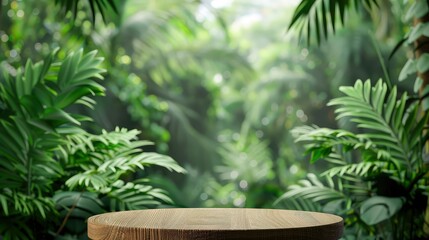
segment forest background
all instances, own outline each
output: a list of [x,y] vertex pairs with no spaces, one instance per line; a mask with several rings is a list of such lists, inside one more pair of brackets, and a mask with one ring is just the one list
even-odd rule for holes
[[[310,163],[305,147],[297,142],[292,129],[304,125],[360,130],[343,119],[336,121],[335,108],[326,105],[331,99],[342,96],[339,86],[352,86],[357,79],[372,79],[374,85],[379,78],[392,79],[400,93],[413,91],[414,81],[397,81],[410,53],[405,47],[395,48],[412,27],[404,17],[414,2],[387,0],[353,6],[346,13],[344,28],[337,27],[335,34],[326,39],[316,34],[306,41],[295,28],[287,29],[299,1],[241,1],[211,0],[197,1],[147,0],[107,1],[97,0],[72,4],[60,4],[46,0],[33,1],[1,0],[0,19],[0,65],[4,75],[19,79],[21,67],[24,81],[32,76],[26,69],[44,72],[26,61],[42,61],[46,68],[46,82],[35,80],[34,88],[41,84],[56,96],[65,96],[49,102],[71,98],[70,103],[51,106],[55,112],[19,110],[16,115],[9,113],[6,87],[2,88],[4,94],[0,102],[0,116],[5,119],[2,130],[3,159],[10,157],[5,141],[30,142],[28,157],[37,149],[49,152],[49,158],[65,162],[48,176],[33,174],[25,157],[21,173],[1,179],[4,192],[0,193],[2,208],[0,235],[7,239],[41,237],[63,239],[85,238],[85,218],[99,212],[153,207],[207,207],[306,208],[312,210],[328,210],[317,205],[304,206],[300,203],[289,204],[280,198],[290,187],[306,177],[313,179],[331,165],[321,161]],[[29,121],[29,126],[39,128],[33,135],[59,133],[55,143],[65,147],[58,149],[48,144],[41,146],[18,132],[22,122],[16,121],[16,134],[10,133],[9,120],[21,117]],[[94,172],[106,174],[108,166],[90,159],[97,154],[114,155],[118,162],[112,165],[112,172],[121,173],[109,182],[97,182]],[[380,221],[365,221],[356,228],[350,228],[349,237],[363,235],[375,238],[383,234],[373,226]],[[139,141],[127,150],[135,165],[121,169],[119,152],[137,138],[155,143],[151,145]],[[62,69],[75,61],[82,75],[67,78]],[[151,159],[152,155],[136,155],[138,151],[159,153],[162,164]],[[53,214],[61,224],[49,226],[45,216]],[[79,137],[74,136],[76,129],[64,131],[69,125],[78,125]],[[2,163],[3,173],[18,166]],[[79,84],[85,91],[66,92]],[[21,224],[12,227],[10,219]],[[2,77],[2,84],[6,85],[8,77]],[[134,198],[137,193],[148,198]],[[406,74],[403,78],[416,78]]]

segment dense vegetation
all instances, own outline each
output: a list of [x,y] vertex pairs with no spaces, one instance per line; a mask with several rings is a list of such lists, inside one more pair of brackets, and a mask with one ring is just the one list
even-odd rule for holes
[[427,2],[422,0],[406,2],[393,0],[343,1],[327,0],[305,1],[293,6],[289,0],[268,2],[260,1],[114,0],[64,1],[42,0],[0,0],[0,119],[0,239],[85,239],[85,219],[91,215],[108,211],[162,207],[273,207],[331,212],[345,217],[345,239],[417,239],[429,232],[424,226],[424,213],[427,208],[426,151],[428,110],[427,97],[428,50],[425,45],[428,35],[425,20],[429,10]]

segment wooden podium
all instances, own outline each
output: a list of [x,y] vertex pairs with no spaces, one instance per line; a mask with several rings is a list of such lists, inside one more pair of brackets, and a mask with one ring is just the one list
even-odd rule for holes
[[88,219],[88,235],[90,239],[97,240],[225,240],[229,239],[292,240],[337,240],[342,236],[343,228],[343,218],[334,215],[321,213],[288,210],[258,209],[193,208],[187,209],[162,209],[116,212],[93,216]]

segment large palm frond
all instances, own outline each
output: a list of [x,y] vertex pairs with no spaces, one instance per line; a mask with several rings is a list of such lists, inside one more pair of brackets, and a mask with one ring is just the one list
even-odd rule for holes
[[310,43],[312,34],[315,34],[316,42],[320,43],[323,38],[327,38],[330,33],[330,27],[334,33],[338,26],[337,20],[339,19],[343,25],[346,18],[346,12],[350,10],[353,6],[356,8],[363,4],[370,7],[378,2],[378,0],[306,0],[302,0],[299,5],[295,10],[291,21],[288,28],[296,27],[299,29],[300,35],[306,35],[307,43]]
[[428,113],[424,114],[423,117],[419,116],[419,105],[410,101],[406,93],[403,94],[401,98],[397,101],[397,91],[396,87],[389,91],[386,84],[379,80],[376,85],[372,87],[370,81],[363,82],[358,80],[354,87],[343,87],[339,89],[348,96],[338,98],[331,101],[329,105],[339,105],[336,111],[338,119],[347,117],[352,122],[357,123],[358,127],[365,130],[367,132],[356,135],[368,140],[380,154],[378,156],[388,157],[387,160],[395,165],[399,169],[407,169],[407,173],[412,175],[413,169],[422,167],[422,147],[427,136],[423,130],[428,118]]
[[[74,163],[73,168],[69,169],[69,173],[75,174],[66,181],[66,185],[72,190],[76,188],[91,189],[97,192],[104,192],[124,174],[134,172],[138,169],[142,170],[146,167],[152,165],[160,166],[172,171],[181,172],[185,170],[179,166],[173,159],[159,154],[142,152],[141,147],[152,143],[137,140],[138,131],[128,131],[125,129],[116,129],[116,131],[110,132],[104,132],[100,135],[93,135],[86,133],[69,137],[75,140],[68,142],[66,151],[69,155],[69,161]],[[80,168],[76,171],[75,164],[79,164]]]
[[79,6],[82,2],[86,2],[89,6],[91,15],[93,20],[95,21],[95,17],[97,13],[101,13],[100,14],[104,21],[108,13],[109,15],[109,11],[118,14],[118,4],[116,0],[90,0],[86,1],[76,0],[69,0],[65,1],[61,0],[55,0],[56,4],[61,6],[62,9],[66,12],[71,12],[76,16]]

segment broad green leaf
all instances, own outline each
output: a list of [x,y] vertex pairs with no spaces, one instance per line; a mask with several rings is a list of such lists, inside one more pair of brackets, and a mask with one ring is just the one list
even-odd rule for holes
[[419,77],[417,77],[415,81],[413,90],[417,93],[420,89],[423,83],[423,80]]
[[396,109],[395,110],[393,116],[393,120],[394,128],[397,129],[401,129],[402,122],[405,110],[407,98],[407,96],[406,92],[405,92],[400,100],[398,100]]
[[76,101],[82,98],[83,97],[91,95],[92,93],[91,89],[90,89],[86,87],[82,87],[80,88],[76,88],[72,90],[65,93],[63,93],[55,99],[55,107],[60,108],[64,108],[76,103]]
[[384,113],[386,121],[390,124],[392,122],[391,119],[392,114],[394,109],[396,105],[397,89],[395,86],[390,92],[390,93],[387,100],[385,104],[385,109]]
[[[427,112],[429,109],[429,97],[425,97],[427,98],[422,99],[422,103],[423,111]],[[425,95],[429,93],[429,86],[426,86],[423,90],[422,92],[424,96]]]
[[423,73],[429,70],[429,54],[427,53],[423,53],[417,60],[417,66],[416,66],[418,71],[422,73]]
[[36,79],[37,79],[35,75],[34,77],[35,74],[33,74],[33,68],[34,68],[33,64],[29,58],[25,66],[25,71],[24,76],[22,79],[24,86],[23,84],[24,89],[23,94],[26,95],[30,94],[32,90],[33,86],[33,78]]
[[429,9],[427,1],[423,0],[416,0],[411,6],[407,12],[405,17],[405,21],[410,21],[415,18],[420,18],[427,14],[429,11]]
[[83,209],[95,214],[104,212],[103,207],[102,209],[103,204],[98,198],[97,193],[83,192],[58,192],[54,195],[53,199],[58,206],[68,209],[73,206]]
[[342,213],[340,212],[346,211],[346,208],[344,206],[345,200],[343,199],[339,199],[337,200],[331,201],[327,203],[323,206],[323,211],[328,213],[337,214]]
[[68,113],[64,111],[61,109],[51,108],[47,108],[49,109],[46,109],[43,115],[43,119],[60,121],[59,122],[59,124],[68,123],[72,123],[77,125],[81,125],[81,123],[75,119]]
[[57,83],[60,89],[66,87],[66,84],[71,81],[74,74],[76,70],[77,64],[78,64],[76,58],[77,53],[71,52],[62,63],[58,74]]
[[413,27],[407,40],[409,44],[413,44],[416,40],[422,36],[424,36],[429,37],[429,23],[418,23],[417,25]]
[[416,72],[417,70],[416,61],[412,59],[409,59],[401,70],[398,81],[402,81],[404,80],[411,74],[417,73]]
[[370,198],[363,202],[360,208],[360,217],[366,224],[370,225],[374,225],[379,223],[390,218],[398,212],[402,207],[404,202],[402,198],[394,198],[378,196],[375,196]]
[[0,194],[0,203],[2,207],[2,209],[5,215],[8,216],[9,214],[9,210],[7,202],[7,197],[4,195]]
[[370,103],[371,101],[371,81],[367,80],[366,82],[365,80],[363,92],[364,97],[364,101],[367,103]]
[[[372,97],[372,104],[375,108],[378,114],[382,114],[383,112],[383,106],[385,99],[387,91],[387,85],[381,81],[378,81],[376,85],[371,93]],[[381,91],[378,90],[381,89]]]

